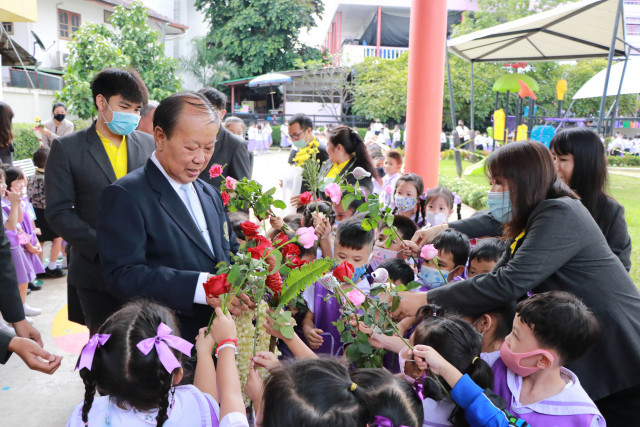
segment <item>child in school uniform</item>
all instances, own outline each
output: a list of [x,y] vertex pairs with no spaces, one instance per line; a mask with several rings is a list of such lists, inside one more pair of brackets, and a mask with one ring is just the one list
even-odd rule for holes
[[[324,299],[332,293],[318,282],[313,286],[311,286],[304,291],[303,296],[308,308],[303,323],[303,330],[308,346],[317,353],[326,353],[336,356],[341,356],[345,350],[340,340],[340,334],[337,329],[332,323],[340,318],[340,305],[335,298]],[[343,262],[348,262],[355,269],[351,281],[363,292],[368,294],[372,281],[371,275],[373,271],[369,265],[375,238],[374,230],[364,230],[361,225],[362,219],[357,217],[340,223],[338,227],[334,244],[334,257]],[[342,284],[344,290],[350,288],[351,284]]]
[[484,239],[480,239],[475,247],[470,252],[468,266],[468,279],[479,274],[483,274],[490,273],[506,250],[506,243],[503,241],[496,238],[488,238]]
[[426,196],[424,193],[424,184],[421,177],[412,173],[408,173],[403,175],[397,180],[393,194],[394,209],[392,213],[401,215],[412,219],[419,228],[425,225],[426,206],[425,202]]
[[[436,288],[454,280],[455,277],[464,273],[465,268],[470,250],[469,240],[467,236],[453,229],[445,229],[434,237],[430,243],[438,251],[437,258],[437,267],[434,260],[421,257],[419,261],[418,280],[424,285],[422,290],[428,290]],[[424,247],[422,252],[424,253],[426,247]]]
[[[401,257],[402,259],[404,252],[404,245],[403,241],[411,240],[418,228],[411,219],[400,215],[394,215],[393,225],[397,231],[398,235],[393,234],[389,235],[387,230],[390,228],[385,226],[381,227],[377,235],[370,264],[374,270],[385,260]],[[387,240],[390,240],[390,245],[387,247]]]

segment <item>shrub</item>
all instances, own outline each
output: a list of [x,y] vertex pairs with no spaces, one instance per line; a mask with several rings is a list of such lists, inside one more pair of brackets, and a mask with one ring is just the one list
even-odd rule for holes
[[618,167],[622,166],[623,167],[636,167],[640,166],[640,157],[631,155],[625,155],[624,157],[618,156],[607,156],[607,162],[609,166]]
[[13,154],[13,160],[20,160],[32,158],[34,152],[40,147],[40,143],[33,131],[35,124],[25,123],[13,123],[14,142],[13,142],[15,151]]
[[479,210],[487,209],[487,194],[489,188],[476,185],[463,178],[451,178],[440,176],[439,179],[439,186],[447,188],[461,197],[463,203],[466,204],[474,209]]

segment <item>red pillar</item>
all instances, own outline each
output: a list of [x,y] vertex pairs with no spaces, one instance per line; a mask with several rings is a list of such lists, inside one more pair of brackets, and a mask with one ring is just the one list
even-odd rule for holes
[[422,177],[426,188],[433,188],[437,186],[438,180],[440,152],[440,136],[442,125],[444,78],[447,14],[447,1],[435,1],[413,0],[411,10],[409,52],[409,67],[407,101],[407,119],[406,128],[408,132],[405,155],[405,171],[415,173]]
[[376,56],[380,58],[381,42],[381,6],[378,6],[377,21],[377,36],[376,47],[377,45]]
[[340,60],[341,42],[341,38],[342,18],[342,12],[338,12],[337,17],[338,26],[337,39],[338,43],[337,44],[337,53],[338,51],[337,63],[338,67],[340,64]]

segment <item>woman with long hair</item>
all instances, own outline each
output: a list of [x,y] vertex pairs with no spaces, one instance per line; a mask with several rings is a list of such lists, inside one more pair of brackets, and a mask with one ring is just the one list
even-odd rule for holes
[[598,319],[602,331],[597,343],[578,360],[565,366],[576,373],[585,390],[594,401],[610,425],[624,425],[623,420],[632,419],[640,404],[640,377],[637,372],[640,361],[640,293],[620,261],[612,251],[589,211],[567,185],[557,177],[551,153],[545,146],[536,142],[524,141],[507,144],[496,151],[487,159],[486,169],[491,185],[487,202],[494,218],[503,224],[508,249],[491,273],[481,275],[422,293],[411,292],[403,294],[399,310],[393,314],[399,318],[414,315],[419,307],[428,303],[446,307],[468,316],[474,316],[530,295],[555,290],[570,292],[582,300]]
[[378,180],[379,178],[377,171],[372,162],[366,147],[362,139],[357,132],[347,126],[339,126],[329,131],[328,136],[327,151],[329,158],[324,165],[321,175],[325,177],[338,179],[344,177],[347,182],[353,185],[357,181],[352,173],[356,167],[361,167],[371,175],[359,180],[360,187],[365,189],[370,195],[373,190],[373,180]]
[[628,272],[631,267],[631,240],[624,215],[624,208],[606,192],[608,176],[604,146],[596,133],[587,128],[573,128],[564,130],[555,135],[551,141],[550,147],[556,171],[559,177],[577,194],[600,228],[614,254],[619,258]]
[[13,159],[12,154],[14,151],[13,143],[14,137],[12,130],[12,120],[14,116],[14,113],[11,107],[7,104],[0,101],[0,163],[11,165],[13,164]]

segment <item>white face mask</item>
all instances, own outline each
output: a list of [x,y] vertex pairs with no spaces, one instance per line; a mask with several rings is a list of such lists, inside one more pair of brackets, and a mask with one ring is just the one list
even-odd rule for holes
[[[422,283],[430,289],[433,289],[441,286],[447,283],[448,278],[450,271],[444,270],[439,271],[439,269],[423,265],[418,273],[418,277],[421,283]],[[444,278],[442,277],[444,274]]]

